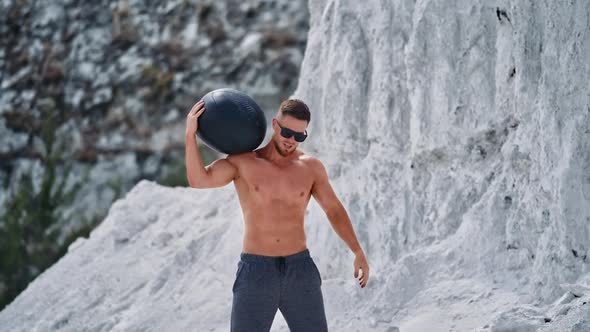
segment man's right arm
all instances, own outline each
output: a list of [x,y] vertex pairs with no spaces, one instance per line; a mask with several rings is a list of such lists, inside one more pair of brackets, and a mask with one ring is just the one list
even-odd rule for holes
[[226,159],[220,159],[216,160],[206,167],[204,166],[195,136],[186,135],[186,147],[185,154],[187,177],[190,186],[198,189],[221,187],[226,185],[234,179],[237,172],[237,168],[232,163]]
[[227,159],[218,159],[206,167],[204,166],[199,148],[196,139],[196,134],[198,126],[197,119],[205,110],[204,105],[204,101],[200,100],[193,107],[187,116],[187,126],[185,136],[186,145],[185,150],[185,161],[188,181],[190,186],[194,188],[211,188],[224,186],[233,180],[237,173],[237,168]]

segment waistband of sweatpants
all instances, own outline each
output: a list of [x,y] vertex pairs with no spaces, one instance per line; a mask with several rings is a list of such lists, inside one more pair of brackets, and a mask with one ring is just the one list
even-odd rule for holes
[[260,255],[248,253],[243,253],[245,252],[240,253],[240,259],[246,262],[269,263],[274,263],[283,261],[284,263],[291,262],[311,257],[310,254],[309,249],[304,250],[290,255],[284,256],[270,256]]

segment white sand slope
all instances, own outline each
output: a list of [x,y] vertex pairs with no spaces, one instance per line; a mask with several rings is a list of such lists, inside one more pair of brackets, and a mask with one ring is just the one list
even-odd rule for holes
[[[337,192],[348,211],[372,267],[368,287],[360,290],[353,276],[353,255],[333,230],[319,206],[312,201],[306,219],[307,244],[321,272],[330,331],[495,331],[590,331],[590,282],[588,248],[590,241],[590,96],[587,83],[590,72],[590,1],[516,1],[326,1],[310,1],[311,29],[296,96],[308,102],[314,114],[303,149],[323,160]],[[214,190],[170,189],[143,180],[123,199],[114,204],[107,219],[84,241],[77,242],[66,256],[38,278],[0,315],[0,331],[228,331],[232,285],[242,241],[242,217],[232,186]],[[279,312],[271,331],[289,331]]]

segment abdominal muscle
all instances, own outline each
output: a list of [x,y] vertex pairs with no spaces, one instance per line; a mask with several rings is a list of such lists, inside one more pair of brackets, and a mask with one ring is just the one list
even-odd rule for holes
[[[272,213],[244,213],[245,225],[244,238],[242,252],[260,255],[273,256],[285,256],[299,252],[306,249],[306,238],[304,230],[304,220],[303,215],[296,217],[299,213],[282,213],[273,215]],[[290,218],[286,218],[287,214]]]

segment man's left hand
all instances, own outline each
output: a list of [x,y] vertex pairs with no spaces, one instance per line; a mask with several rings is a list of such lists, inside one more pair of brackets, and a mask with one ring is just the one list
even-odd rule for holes
[[[369,275],[369,266],[366,258],[363,252],[356,254],[354,262],[354,277],[357,278],[358,276],[361,288],[365,287],[368,281]],[[363,273],[359,273],[359,268],[362,272]]]

